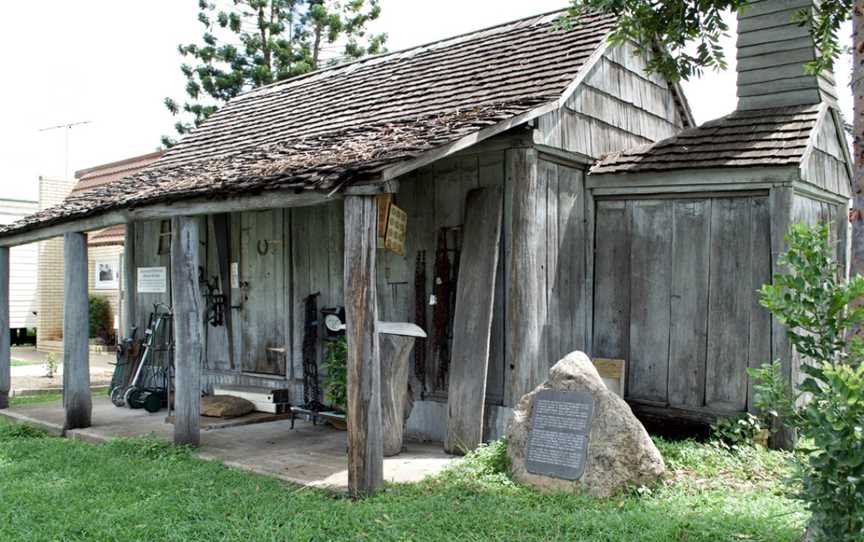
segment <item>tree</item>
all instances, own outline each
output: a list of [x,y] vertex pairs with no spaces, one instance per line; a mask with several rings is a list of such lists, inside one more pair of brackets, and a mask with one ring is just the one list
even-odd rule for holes
[[[706,69],[725,69],[726,63],[719,40],[728,29],[721,16],[724,11],[746,9],[747,0],[675,0],[659,2],[655,0],[572,0],[571,16],[577,18],[587,11],[596,10],[615,13],[619,19],[619,26],[610,39],[615,43],[633,40],[642,52],[650,50],[652,54],[647,56],[649,69],[660,73],[671,80],[688,79]],[[853,58],[852,88],[854,101],[853,118],[854,186],[856,187],[850,220],[853,224],[851,269],[853,274],[864,275],[864,0],[821,0],[815,13],[803,8],[795,17],[800,23],[809,25],[821,55],[815,61],[807,64],[806,68],[813,73],[832,68],[837,56],[846,49],[837,38],[840,26],[851,18],[853,22],[852,50]],[[689,52],[688,47],[695,43],[695,52]]]
[[[383,51],[386,34],[368,34],[367,25],[380,16],[379,0],[226,0],[218,1],[199,0],[198,19],[205,28],[201,42],[177,46],[179,54],[195,62],[181,64],[181,70],[186,78],[186,101],[181,105],[171,98],[164,98],[165,107],[174,115],[184,115],[191,120],[180,120],[174,125],[178,134],[183,135],[199,125],[227,101],[245,91],[318,69],[322,64],[354,59]],[[167,148],[176,143],[172,138],[163,135],[162,142]]]

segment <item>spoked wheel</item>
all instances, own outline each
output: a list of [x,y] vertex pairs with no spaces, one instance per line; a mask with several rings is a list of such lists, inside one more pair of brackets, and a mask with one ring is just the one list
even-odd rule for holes
[[125,390],[122,386],[117,386],[111,390],[110,397],[111,402],[117,407],[122,407],[126,405],[125,396]]

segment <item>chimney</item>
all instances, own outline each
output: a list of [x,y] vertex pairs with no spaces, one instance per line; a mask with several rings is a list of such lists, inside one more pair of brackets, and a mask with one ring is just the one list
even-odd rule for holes
[[836,103],[837,95],[833,73],[824,72],[817,76],[806,74],[804,64],[815,59],[817,49],[807,26],[800,26],[792,20],[795,13],[805,8],[815,10],[817,0],[760,0],[751,2],[738,15],[737,62],[737,80],[738,110],[749,110],[798,105],[815,104],[822,102]]

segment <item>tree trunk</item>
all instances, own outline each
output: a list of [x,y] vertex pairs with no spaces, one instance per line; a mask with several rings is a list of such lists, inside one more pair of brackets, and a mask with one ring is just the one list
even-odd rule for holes
[[850,273],[864,275],[864,220],[861,215],[861,209],[864,209],[864,0],[858,0],[854,3],[853,16],[853,67],[852,71],[853,119],[854,182],[855,190],[853,206],[859,212],[852,221],[851,266]]

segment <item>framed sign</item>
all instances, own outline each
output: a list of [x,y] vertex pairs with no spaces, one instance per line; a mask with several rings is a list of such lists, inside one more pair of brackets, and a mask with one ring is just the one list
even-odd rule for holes
[[151,267],[143,268],[137,268],[137,293],[167,293],[167,267]]
[[116,259],[106,259],[104,260],[96,260],[94,267],[94,289],[99,290],[110,290],[119,288],[119,261]]
[[407,214],[401,209],[395,205],[391,204],[387,224],[386,236],[384,245],[386,249],[391,251],[403,257],[405,253],[404,247],[407,227]]

